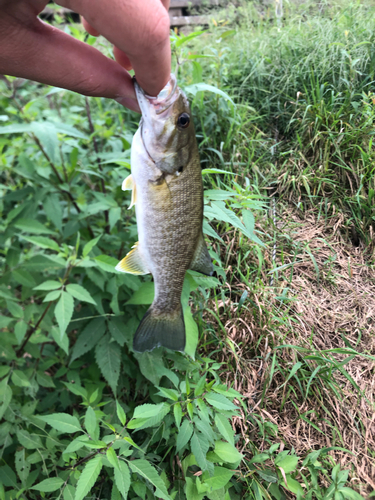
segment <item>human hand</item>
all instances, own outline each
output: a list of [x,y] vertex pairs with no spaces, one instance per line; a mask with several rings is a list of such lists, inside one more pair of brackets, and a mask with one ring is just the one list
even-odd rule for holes
[[170,79],[171,57],[169,38],[169,18],[168,14],[169,0],[58,0],[59,4],[81,14],[84,18],[84,25],[88,32],[94,35],[101,34],[113,44],[116,61],[108,58],[96,49],[43,22],[37,17],[49,0],[0,0],[0,73],[28,79],[78,92],[84,95],[113,98],[128,108],[139,111],[132,80],[126,69],[133,68],[140,86],[150,95],[157,95]]

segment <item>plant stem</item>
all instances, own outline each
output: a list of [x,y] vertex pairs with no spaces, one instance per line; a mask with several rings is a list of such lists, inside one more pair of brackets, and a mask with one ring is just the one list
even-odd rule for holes
[[[94,126],[92,120],[90,106],[89,101],[87,97],[85,97],[86,109],[89,124],[90,134],[92,135],[94,151],[95,151],[97,164],[100,172],[102,173],[103,169],[100,161],[98,148],[95,135],[95,131]],[[106,224],[105,230],[108,235],[110,231],[109,224],[109,217],[108,210],[105,210],[104,213]],[[101,189],[104,194],[106,194],[106,189],[104,179],[100,177],[101,185]]]
[[52,303],[53,302],[49,302],[43,313],[38,321],[35,325],[35,326],[30,328],[26,335],[25,339],[20,347],[16,352],[17,357],[21,357],[24,348],[28,341],[32,335],[36,330],[44,318],[48,311]]

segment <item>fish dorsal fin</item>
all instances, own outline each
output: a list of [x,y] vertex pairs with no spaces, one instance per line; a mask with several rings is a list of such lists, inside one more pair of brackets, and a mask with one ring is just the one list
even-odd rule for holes
[[133,247],[131,251],[118,263],[115,269],[122,272],[138,275],[142,275],[150,273],[139,249],[138,241]]
[[129,209],[133,207],[136,203],[136,185],[132,176],[133,175],[129,175],[123,182],[122,185],[122,189],[123,191],[128,190],[132,190],[131,205],[130,203]]
[[213,267],[211,259],[204,239],[203,232],[198,240],[198,242],[195,253],[189,267],[190,270],[196,271],[206,275],[212,276],[213,272]]

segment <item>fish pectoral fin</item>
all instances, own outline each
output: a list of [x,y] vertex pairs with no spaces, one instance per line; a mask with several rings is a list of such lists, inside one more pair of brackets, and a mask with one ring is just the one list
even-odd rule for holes
[[129,175],[129,176],[125,178],[122,184],[122,189],[123,191],[127,190],[131,190],[133,189],[134,181],[132,175]]
[[123,182],[122,185],[122,189],[123,191],[128,190],[132,190],[131,204],[130,205],[128,209],[132,208],[136,203],[136,185],[132,176],[133,175],[129,175]]
[[196,271],[206,275],[212,276],[213,272],[213,265],[204,239],[203,232],[198,240],[198,242],[195,253],[189,267],[190,270]]
[[139,275],[149,274],[150,272],[145,262],[139,249],[138,241],[133,247],[133,248],[117,265],[115,269],[118,271],[132,274]]

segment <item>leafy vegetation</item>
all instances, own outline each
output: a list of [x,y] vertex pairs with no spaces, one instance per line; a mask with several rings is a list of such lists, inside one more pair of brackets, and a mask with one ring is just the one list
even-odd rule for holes
[[[182,295],[188,341],[185,355],[158,350],[141,355],[133,353],[131,343],[136,327],[154,296],[152,280],[119,273],[113,268],[138,239],[134,210],[128,210],[130,196],[120,190],[123,179],[129,174],[131,142],[139,117],[105,99],[87,99],[69,92],[9,78],[0,81],[1,225],[1,259],[0,300],[4,315],[0,317],[1,358],[0,373],[0,499],[83,498],[220,500],[305,498],[310,499],[359,499],[373,492],[371,472],[374,457],[372,385],[375,353],[371,333],[374,209],[372,82],[373,78],[372,27],[374,12],[371,6],[299,5],[287,8],[282,19],[272,10],[245,4],[235,13],[229,10],[213,19],[210,31],[171,36],[180,84],[191,98],[201,156],[205,189],[205,230],[216,271],[216,278],[188,271]],[[348,283],[345,294],[349,295],[361,275],[369,278],[364,289],[356,288],[351,306],[362,322],[360,326],[345,313],[339,327],[329,325],[342,317],[336,310],[321,327],[320,312],[308,312],[315,299]],[[354,235],[347,230],[354,230],[366,260],[353,253],[344,260],[338,249],[343,239],[350,245]],[[269,191],[278,193],[276,216],[268,217]],[[90,36],[85,40],[109,54],[111,48]],[[63,27],[82,40],[86,36],[77,25]],[[358,375],[358,365],[370,379],[366,388]],[[227,26],[220,20],[232,17],[238,24]],[[304,302],[297,298],[303,289],[310,290]],[[286,211],[282,229],[278,220],[281,211]],[[334,241],[339,226],[341,237]],[[276,257],[271,254],[276,240]]]

